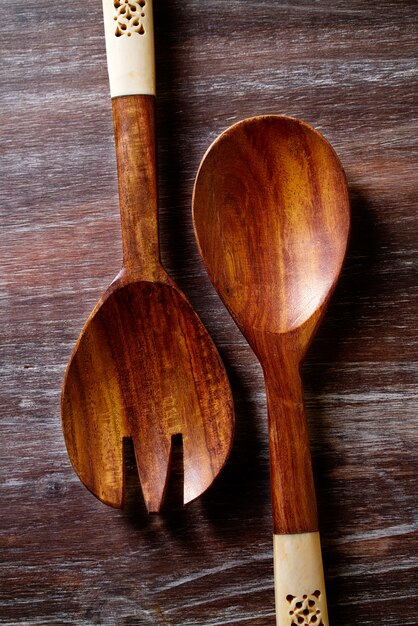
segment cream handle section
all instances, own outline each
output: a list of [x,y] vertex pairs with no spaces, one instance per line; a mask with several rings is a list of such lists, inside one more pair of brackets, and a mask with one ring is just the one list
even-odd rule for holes
[[285,535],[274,535],[274,568],[276,611],[276,626],[329,626],[319,532]]
[[114,97],[128,95],[156,95],[153,21],[152,0],[103,0],[103,7],[106,47],[111,96]]

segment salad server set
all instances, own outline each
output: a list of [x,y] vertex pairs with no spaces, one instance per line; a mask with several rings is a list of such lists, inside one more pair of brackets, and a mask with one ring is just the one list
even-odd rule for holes
[[[124,503],[123,439],[132,438],[143,496],[149,512],[160,512],[168,480],[173,437],[181,435],[184,458],[184,504],[191,502],[207,490],[226,462],[233,442],[234,416],[232,396],[227,375],[214,343],[191,305],[161,264],[158,237],[158,205],[155,130],[155,75],[152,0],[103,0],[104,23],[116,150],[124,265],[91,313],[77,341],[65,374],[61,407],[62,424],[69,457],[81,481],[98,499],[119,509]],[[193,223],[200,253],[214,287],[259,360],[264,373],[268,413],[275,568],[276,625],[329,626],[313,478],[300,369],[307,350],[322,319],[343,265],[349,231],[349,197],[344,173],[335,151],[320,133],[306,123],[281,115],[264,115],[243,120],[224,131],[206,152],[198,171],[193,192]]]

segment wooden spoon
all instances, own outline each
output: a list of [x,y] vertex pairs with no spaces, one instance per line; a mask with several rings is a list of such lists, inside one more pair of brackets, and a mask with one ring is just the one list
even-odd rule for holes
[[123,268],[94,309],[80,335],[66,372],[62,396],[62,424],[69,455],[75,470],[84,484],[102,501],[116,507],[123,507],[124,495],[123,438],[132,438],[145,502],[150,512],[160,511],[167,481],[173,435],[182,434],[184,462],[184,503],[190,502],[206,490],[223,466],[230,450],[233,432],[233,407],[229,383],[218,353],[203,325],[184,296],[161,266],[159,255],[157,191],[155,156],[155,91],[152,10],[151,1],[126,3],[104,0],[105,30],[115,134],[123,249]]
[[322,317],[342,267],[349,230],[349,199],[344,173],[335,152],[321,135],[305,123],[284,116],[263,116],[245,120],[229,128],[213,143],[201,163],[195,184],[193,206],[195,230],[201,254],[214,286],[262,364],[267,391],[274,537],[277,625],[305,623],[328,624],[314,487],[300,373],[301,362]]

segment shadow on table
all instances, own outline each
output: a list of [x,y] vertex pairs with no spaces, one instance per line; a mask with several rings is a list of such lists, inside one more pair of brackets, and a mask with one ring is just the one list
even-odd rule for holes
[[[322,323],[310,349],[303,370],[304,388],[312,406],[307,410],[311,432],[311,442],[317,439],[316,433],[321,432],[324,442],[332,444],[332,411],[336,411],[335,422],[342,419],[338,411],[338,400],[327,401],[327,410],[324,405],[325,396],[333,384],[333,378],[340,378],[337,368],[339,363],[344,367],[344,362],[356,361],[356,355],[350,356],[360,331],[370,315],[370,293],[378,297],[381,284],[378,269],[380,248],[385,244],[386,236],[368,199],[359,188],[352,186],[350,190],[351,208],[351,231],[346,258],[342,274]],[[337,476],[338,467],[344,463],[336,450],[321,448],[321,437],[316,444],[318,448],[314,458],[314,469],[327,589],[329,603],[330,623],[344,623],[343,614],[337,615],[340,606],[344,606],[348,598],[352,598],[352,605],[361,608],[361,597],[355,603],[355,596],[364,593],[364,586],[359,586],[357,592],[347,575],[347,561],[343,550],[339,550],[336,543],[342,534],[341,524],[343,520],[347,521],[347,526],[356,525],[353,519],[350,524],[348,502],[355,500],[347,473],[343,471],[343,478]],[[350,448],[360,448],[359,441],[351,440],[349,444]],[[367,519],[361,519],[361,525],[367,528]],[[364,464],[369,463],[369,458],[364,458]],[[353,607],[349,612],[353,619]],[[328,579],[327,572],[333,572]],[[358,623],[363,620],[359,614]],[[358,432],[351,428],[350,433]],[[330,408],[330,402],[335,404]]]

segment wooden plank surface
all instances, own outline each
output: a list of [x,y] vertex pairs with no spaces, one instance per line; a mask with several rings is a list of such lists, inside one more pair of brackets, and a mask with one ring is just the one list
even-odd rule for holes
[[0,568],[0,625],[228,626],[274,626],[272,553],[265,393],[260,367],[209,283],[198,254],[192,230],[190,206],[193,181],[201,156],[218,133],[237,120],[260,113],[284,113],[299,117],[317,127],[337,150],[347,174],[352,202],[352,237],[343,276],[303,370],[321,523],[331,625],[416,625],[418,564],[417,519],[417,350],[416,73],[417,6],[415,0],[351,0],[287,1],[155,0],[158,83],[158,123],[162,256],[165,264],[207,325],[225,361],[234,393],[237,425],[234,449],[226,470],[205,497],[184,509],[179,504],[179,459],[163,516],[146,516],[129,449],[128,504],[123,512],[102,505],[80,485],[68,461],[59,419],[60,386],[71,350],[87,315],[120,266],[121,256],[111,105],[109,100],[100,2],[35,0],[13,4],[0,0],[4,21],[1,38],[0,177],[1,243]]

